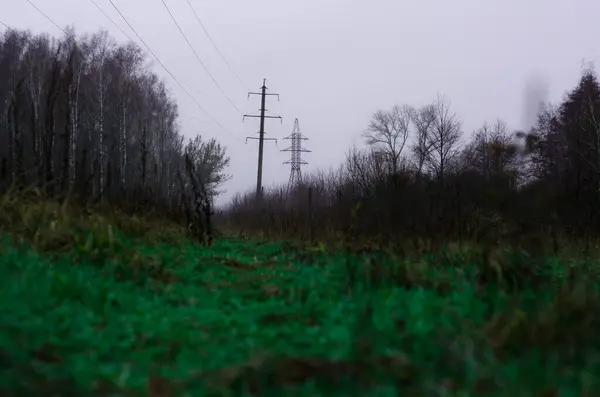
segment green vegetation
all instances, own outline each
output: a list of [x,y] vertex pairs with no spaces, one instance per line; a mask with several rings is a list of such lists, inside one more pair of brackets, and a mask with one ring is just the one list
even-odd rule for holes
[[31,196],[0,200],[0,268],[0,393],[4,395],[86,395],[214,396],[241,395],[282,396],[392,396],[396,395],[435,396],[587,396],[600,387],[598,360],[600,349],[600,290],[594,271],[595,260],[574,255],[540,258],[509,249],[484,250],[461,243],[430,250],[397,252],[374,248],[317,247],[246,240],[219,239],[208,249],[183,238],[177,227],[122,215],[99,216]]

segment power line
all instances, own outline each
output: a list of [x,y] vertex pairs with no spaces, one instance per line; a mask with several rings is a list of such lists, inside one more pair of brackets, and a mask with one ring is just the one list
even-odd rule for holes
[[[197,101],[179,81],[166,67],[158,57],[145,42],[128,21],[113,2],[112,0],[108,0],[111,4],[136,35],[160,65],[189,97],[201,111],[203,111],[213,122],[227,133],[239,141],[242,142],[241,138],[237,137],[226,128],[217,120],[203,107]],[[30,0],[24,0],[29,4],[61,31],[68,36],[70,35],[51,18],[38,7]],[[12,29],[3,23],[1,24],[11,31]],[[74,37],[71,38],[76,41]]]
[[180,112],[179,116],[182,117],[184,117],[189,119],[193,119],[202,123],[207,123],[210,121],[203,119],[202,119],[196,116],[192,115],[185,113],[187,114],[181,114]]
[[110,16],[97,4],[95,0],[90,0],[94,5],[108,20],[126,36],[130,41],[134,42],[134,41]]
[[14,29],[10,27],[2,21],[0,19],[0,25],[4,26],[6,29],[6,30],[15,34],[19,33]]
[[181,27],[170,10],[165,1],[166,0],[160,0],[181,34],[192,51],[206,72],[215,84],[230,103],[240,114],[244,114],[235,104],[225,92],[222,88],[217,82],[204,63],[201,59],[183,31]]
[[16,30],[12,28],[6,24],[2,21],[0,21],[0,25],[4,26],[8,31],[13,33],[17,34],[20,33]]
[[206,35],[209,40],[227,67],[232,73],[245,90],[247,90],[246,86],[235,72],[231,67],[228,62],[222,54],[213,40],[208,31],[202,22],[196,11],[189,0],[186,0],[194,15],[196,19]]
[[[24,1],[30,5],[43,16],[49,21],[66,36],[67,36],[67,39],[81,46],[81,43],[79,43],[75,36],[75,34],[69,33],[62,28],[51,18],[38,7],[30,0],[26,0]],[[2,25],[6,26],[9,30],[15,31],[4,24]]]
[[76,37],[75,33],[70,33],[65,30],[58,25],[54,20],[45,13],[30,0],[26,0],[24,1],[30,5],[43,16],[58,29],[65,35],[68,40],[70,40],[76,44],[80,46],[81,46],[81,44],[76,38]]
[[66,35],[68,36],[67,32],[56,23],[46,14],[39,8],[30,0],[25,0],[25,1],[38,11],[38,12],[48,20],[56,27]]
[[188,96],[195,103],[197,107],[201,110],[216,124],[222,129],[236,139],[241,141],[241,139],[236,136],[228,130],[220,123],[205,109],[201,106],[189,92],[169,70],[162,62],[146,43],[129,22],[112,0],[108,0],[121,17],[127,24],[134,33],[146,48],[154,57],[161,66]]

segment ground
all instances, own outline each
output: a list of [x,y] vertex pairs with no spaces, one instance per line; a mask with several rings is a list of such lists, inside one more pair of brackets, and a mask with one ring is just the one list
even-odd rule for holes
[[576,261],[559,257],[534,258],[522,252],[504,251],[490,259],[471,246],[450,245],[435,252],[396,252],[375,248],[366,250],[221,237],[208,249],[185,239],[151,237],[109,224],[98,217],[65,223],[58,206],[44,219],[39,209],[28,209],[33,215],[0,206],[23,226],[3,233],[0,242],[0,394],[6,396],[76,395],[87,396],[244,396],[593,396],[600,388],[600,296],[590,257]]

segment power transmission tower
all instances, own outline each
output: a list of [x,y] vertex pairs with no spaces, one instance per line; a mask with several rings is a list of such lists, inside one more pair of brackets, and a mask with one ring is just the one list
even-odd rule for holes
[[301,142],[309,139],[301,134],[298,120],[296,117],[294,124],[294,128],[292,134],[284,139],[291,139],[291,147],[281,150],[291,152],[291,159],[282,164],[291,164],[290,176],[289,178],[288,189],[291,189],[302,182],[301,169],[301,165],[306,165],[307,163],[301,159],[301,153],[306,152],[311,152],[310,150],[302,148]]
[[263,154],[264,140],[278,140],[275,138],[264,138],[265,133],[264,130],[264,123],[266,118],[279,118],[283,123],[282,117],[278,116],[269,116],[265,115],[265,110],[266,96],[271,95],[277,96],[279,102],[279,94],[273,93],[266,93],[267,88],[266,85],[266,79],[263,79],[263,83],[260,93],[248,92],[248,98],[252,95],[261,95],[261,102],[260,115],[250,115],[244,114],[243,119],[244,121],[246,117],[251,117],[260,118],[260,125],[259,138],[250,137],[246,137],[246,144],[248,139],[258,139],[259,141],[258,166],[256,196],[258,200],[261,196],[262,192],[262,176]]

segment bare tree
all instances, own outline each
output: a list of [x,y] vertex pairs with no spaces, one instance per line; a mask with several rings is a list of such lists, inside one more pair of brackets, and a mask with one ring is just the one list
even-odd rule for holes
[[506,123],[502,119],[497,119],[493,124],[485,123],[475,134],[474,138],[465,149],[464,153],[467,168],[474,170],[488,178],[494,175],[515,171],[519,159],[517,147],[514,134],[509,131]]
[[600,95],[597,89],[598,86],[596,73],[591,69],[588,69],[583,72],[582,81],[589,80],[588,86],[584,92],[582,100],[583,104],[583,117],[578,126],[581,130],[583,136],[581,140],[582,146],[580,153],[582,158],[593,171],[596,175],[596,188],[600,193],[600,99]]
[[[177,212],[182,194],[177,178],[179,172],[186,174],[184,138],[178,128],[178,107],[165,86],[146,66],[144,52],[134,44],[118,45],[104,32],[78,38],[71,29],[60,39],[9,30],[0,36],[0,189],[5,189],[24,175],[26,185],[43,186],[60,193],[74,192],[76,197],[84,201],[103,198],[112,203],[135,210],[144,205],[166,207]],[[224,172],[229,163],[225,148],[215,140],[205,142],[199,139],[190,148],[195,149],[194,168],[202,173],[202,179],[214,193],[230,177]]]
[[431,143],[429,139],[433,125],[435,116],[435,110],[433,105],[428,105],[416,110],[414,108],[411,114],[411,119],[415,127],[416,134],[415,141],[412,147],[413,156],[414,155],[417,180],[421,179],[423,169],[429,153],[431,149]]
[[412,109],[408,105],[400,106],[395,105],[390,111],[380,110],[374,113],[368,128],[363,134],[367,144],[377,151],[383,154],[387,159],[392,174],[396,174],[398,171],[401,155],[409,136]]
[[369,148],[361,150],[353,146],[346,155],[345,169],[349,178],[362,193],[366,193],[371,192],[375,185],[384,181],[386,173],[386,158],[381,153]]
[[442,183],[444,178],[457,164],[460,141],[462,134],[461,127],[461,123],[454,113],[450,113],[449,103],[443,96],[439,95],[430,109],[431,114],[429,115],[431,122],[428,129],[424,131],[423,144],[423,150],[424,165],[432,175]]

